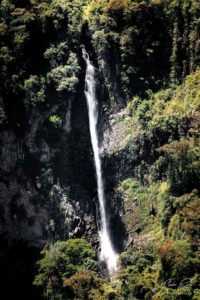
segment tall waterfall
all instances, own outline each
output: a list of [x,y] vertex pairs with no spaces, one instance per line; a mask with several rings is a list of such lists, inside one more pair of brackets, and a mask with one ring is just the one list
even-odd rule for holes
[[118,256],[116,252],[114,251],[109,232],[106,212],[105,203],[105,196],[103,179],[102,172],[101,159],[99,147],[97,123],[98,123],[98,105],[95,93],[95,69],[91,62],[90,63],[89,57],[84,47],[82,51],[83,53],[83,57],[86,63],[85,91],[85,94],[87,101],[89,120],[90,133],[91,137],[92,146],[94,154],[94,159],[96,171],[97,183],[98,192],[98,196],[100,211],[101,223],[99,233],[101,249],[100,255],[100,259],[106,263],[108,270],[111,275],[117,271],[117,262]]

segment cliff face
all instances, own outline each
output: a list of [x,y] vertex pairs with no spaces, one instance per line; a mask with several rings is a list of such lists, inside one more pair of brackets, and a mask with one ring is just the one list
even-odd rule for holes
[[[79,215],[85,213],[90,215],[94,208],[89,205],[88,199],[93,198],[95,184],[87,117],[87,110],[83,92],[84,88],[84,70],[80,45],[81,25],[67,32],[63,30],[68,25],[67,16],[74,20],[72,9],[66,4],[53,3],[49,6],[45,2],[34,6],[30,3],[15,3],[10,2],[2,4],[1,11],[3,19],[2,26],[2,59],[3,69],[1,74],[2,84],[2,99],[1,106],[2,110],[1,149],[1,168],[2,214],[1,233],[9,240],[18,239],[27,241],[31,245],[42,247],[47,243],[58,238],[57,234],[65,238],[81,223]],[[74,13],[75,17],[80,16],[80,8],[75,8]],[[41,40],[40,47],[35,46]],[[73,47],[77,47],[77,52],[73,51]],[[91,176],[85,176],[86,171]],[[72,199],[69,205],[67,199]]]
[[[22,286],[27,297],[26,288],[29,296],[32,279],[32,271],[33,263],[43,248],[49,246],[54,241],[71,237],[87,236],[94,244],[97,237],[95,218],[95,192],[96,184],[95,180],[91,147],[89,134],[86,104],[83,93],[84,78],[79,90],[74,96],[63,95],[61,104],[55,103],[48,107],[32,108],[25,111],[24,116],[24,128],[19,130],[8,124],[1,131],[1,201],[1,217],[0,232],[2,249],[1,264],[7,282],[11,281],[21,296]],[[62,122],[58,128],[49,121],[49,116],[57,114]],[[27,259],[23,257],[25,252],[29,253]],[[20,270],[18,275],[18,264]]]
[[[173,100],[173,96],[180,100],[185,97],[173,91],[175,85],[182,82],[186,75],[196,70],[200,60],[198,8],[195,1],[184,2],[156,1],[138,2],[132,4],[128,1],[91,2],[83,1],[84,6],[78,1],[41,1],[37,4],[31,1],[3,1],[1,5],[1,14],[0,33],[2,37],[0,57],[2,68],[1,74],[0,117],[1,130],[0,135],[0,161],[0,239],[2,246],[0,261],[9,279],[9,271],[15,266],[12,281],[16,281],[17,265],[28,270],[38,256],[40,251],[58,240],[64,240],[70,237],[85,237],[98,249],[98,241],[96,223],[96,182],[88,124],[87,108],[84,92],[85,65],[82,58],[81,44],[84,44],[97,69],[97,94],[100,109],[99,128],[102,147],[104,150],[103,161],[107,198],[107,208],[110,213],[111,230],[115,246],[120,252],[137,242],[139,233],[144,230],[141,236],[147,240],[152,238],[151,234],[145,230],[147,225],[153,226],[149,218],[159,222],[156,216],[164,212],[152,199],[142,207],[139,202],[146,201],[145,194],[161,193],[156,182],[168,180],[167,162],[174,158],[162,158],[171,150],[161,149],[165,155],[159,155],[157,149],[176,140],[185,139],[189,136],[193,138],[198,127],[197,104],[189,116],[179,111],[176,119],[172,120],[170,113],[165,111],[164,102]],[[171,176],[180,182],[168,189],[174,198],[198,188],[196,173],[187,187],[186,181],[189,177],[180,173]],[[15,285],[20,290],[20,280],[24,280],[26,272],[22,271]],[[143,185],[150,185],[155,183],[153,191],[143,190]],[[24,262],[21,253],[27,252],[33,254]],[[169,216],[162,216],[162,222],[170,223]],[[161,95],[153,93],[165,88],[167,92]],[[27,287],[32,279],[32,271],[28,273]],[[163,121],[165,113],[169,113],[169,120]],[[177,114],[172,102],[171,112]],[[126,180],[130,178],[136,180],[137,184]],[[163,119],[158,119],[159,109]],[[171,214],[177,214],[171,207]],[[150,118],[156,114],[155,120]],[[132,215],[137,216],[132,221]],[[171,84],[172,90],[167,89]],[[156,203],[160,200],[155,198]]]
[[[81,25],[75,26],[76,18],[80,18],[81,8],[71,8],[65,3],[52,2],[50,5],[45,2],[34,5],[29,2],[17,1],[19,2],[3,1],[1,5],[2,26],[1,31],[2,38],[1,43],[1,138],[1,167],[0,185],[1,189],[1,213],[0,230],[2,281],[7,285],[13,285],[13,291],[21,297],[40,297],[31,292],[34,264],[41,250],[57,240],[75,236],[85,235],[95,243],[97,233],[94,219],[95,213],[95,206],[94,202],[96,185],[88,126],[87,109],[84,94],[84,67],[81,55]],[[67,22],[73,22],[71,29],[66,29],[71,25]],[[6,290],[8,298],[12,291]]]
[[[8,235],[9,239],[24,239],[35,245],[43,247],[49,239],[49,223],[51,220],[51,213],[53,213],[52,219],[57,218],[55,222],[59,222],[60,216],[56,216],[57,212],[63,214],[63,219],[58,226],[62,226],[58,230],[63,237],[68,235],[69,231],[64,229],[65,213],[67,218],[68,212],[65,206],[65,202],[67,198],[71,198],[74,203],[74,207],[69,208],[69,213],[72,217],[71,224],[76,215],[75,211],[80,209],[75,205],[81,194],[83,198],[79,200],[81,208],[86,213],[91,213],[92,209],[88,204],[88,198],[92,198],[92,189],[90,189],[90,180],[85,179],[85,172],[90,172],[93,176],[93,171],[92,160],[89,153],[91,153],[89,135],[88,137],[87,114],[85,105],[83,102],[83,108],[84,113],[80,116],[77,112],[73,113],[70,103],[58,108],[54,105],[50,111],[44,111],[41,113],[36,110],[29,115],[27,114],[28,121],[27,128],[23,136],[19,136],[16,132],[11,129],[6,129],[2,131],[1,140],[1,191],[2,217],[1,232]],[[49,126],[47,117],[54,111],[59,111],[60,108],[63,119],[63,126],[59,129]],[[91,179],[91,186],[95,186],[95,180]],[[60,232],[63,226],[63,233]],[[78,138],[79,143],[75,142]]]

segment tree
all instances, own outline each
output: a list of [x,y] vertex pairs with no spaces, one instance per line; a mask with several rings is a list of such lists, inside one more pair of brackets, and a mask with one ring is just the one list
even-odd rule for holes
[[66,288],[64,292],[63,282],[68,278],[76,274],[78,271],[90,269],[95,269],[96,264],[95,259],[95,252],[92,248],[90,244],[86,241],[82,239],[72,239],[65,242],[58,242],[53,245],[51,249],[46,252],[44,258],[38,262],[39,268],[37,276],[35,277],[34,284],[35,285],[42,288],[45,299],[62,299],[63,294],[66,293]]
[[99,288],[103,281],[97,274],[96,272],[87,270],[83,270],[79,272],[69,278],[64,280],[64,288],[66,293],[69,298],[80,300],[85,299],[83,300],[91,299],[93,298],[89,298],[91,291]]

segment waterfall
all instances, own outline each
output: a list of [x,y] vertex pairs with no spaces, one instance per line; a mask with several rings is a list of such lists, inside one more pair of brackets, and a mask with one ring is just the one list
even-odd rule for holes
[[98,138],[98,131],[97,127],[98,119],[98,105],[95,93],[95,69],[89,59],[89,56],[83,46],[83,57],[86,63],[85,91],[85,94],[88,108],[89,124],[92,146],[94,155],[94,159],[96,171],[97,183],[98,195],[100,214],[100,226],[99,233],[101,249],[100,254],[100,260],[105,262],[107,266],[108,270],[111,275],[117,271],[117,262],[118,256],[113,247],[110,237],[107,219],[105,204],[105,196],[103,179],[100,152]]

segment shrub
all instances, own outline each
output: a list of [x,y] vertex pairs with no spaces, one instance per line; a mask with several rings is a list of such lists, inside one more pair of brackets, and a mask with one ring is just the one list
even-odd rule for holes
[[77,76],[80,69],[78,62],[77,57],[75,53],[71,53],[69,57],[66,65],[61,65],[51,70],[48,74],[48,78],[49,82],[53,82],[56,86],[56,90],[60,92],[63,91],[67,90],[69,92],[73,92],[76,90],[74,89],[78,82],[78,78]]
[[194,268],[195,261],[193,258],[193,254],[191,250],[191,248],[188,242],[187,241],[179,240],[175,241],[171,240],[167,240],[164,244],[161,245],[158,252],[161,260],[162,268],[161,275],[164,279],[173,278],[179,280],[183,280],[186,275],[188,277],[193,275],[195,271]]
[[27,105],[31,105],[30,104],[34,106],[45,101],[46,97],[45,92],[45,80],[43,77],[35,75],[31,75],[29,78],[24,81],[24,88],[26,95],[25,102]]
[[62,119],[57,115],[51,115],[49,118],[50,123],[54,126],[52,127],[59,128],[60,128],[62,124]]
[[193,193],[191,198],[190,199],[189,203],[179,212],[180,218],[182,223],[182,227],[190,238],[191,242],[196,246],[198,250],[199,245],[200,233],[200,200],[197,194]]
[[[95,266],[95,253],[89,243],[82,239],[72,239],[65,242],[58,242],[54,244],[50,250],[45,253],[45,257],[38,262],[39,266],[38,274],[35,278],[34,285],[41,287],[43,290],[44,297],[48,299],[49,295],[54,300],[54,296],[59,298],[63,296],[66,291],[63,287],[63,281],[65,286],[74,283],[81,285],[84,280],[87,282],[88,278],[93,280],[95,274],[91,273],[84,273],[84,269],[87,269],[88,265],[88,260],[90,260],[90,268]],[[70,278],[72,279],[68,281],[66,280],[77,273],[75,272],[81,272],[81,269],[83,273],[78,274],[74,277]]]
[[53,45],[45,51],[44,56],[44,57],[50,61],[51,67],[55,68],[56,67],[60,64],[66,61],[67,61],[68,47],[67,43],[66,42],[62,42],[58,45],[57,46]]
[[101,286],[102,282],[102,281],[96,272],[91,271],[87,270],[83,270],[78,272],[74,275],[67,279],[65,279],[63,284],[64,286],[64,293],[69,298],[74,299],[81,300],[85,299],[85,300],[90,298],[91,291],[97,289]]
[[200,298],[200,289],[195,289],[193,293],[193,295],[192,300],[199,300]]
[[152,244],[146,244],[146,245],[140,248],[136,248],[132,249],[131,248],[126,251],[121,253],[120,258],[121,263],[123,267],[134,266],[140,272],[141,272],[148,266],[152,265],[156,259],[156,253],[154,249]]

